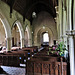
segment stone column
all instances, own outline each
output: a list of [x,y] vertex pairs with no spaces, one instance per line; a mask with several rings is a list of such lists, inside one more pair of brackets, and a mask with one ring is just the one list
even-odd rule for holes
[[32,40],[30,39],[28,39],[28,45],[29,47],[32,46]]
[[[66,5],[65,0],[63,0],[62,5],[62,13],[63,11],[62,16],[63,16],[62,23],[63,21],[62,30],[62,39],[64,42],[67,48],[67,41],[66,30],[67,30],[66,19],[67,18],[66,15],[67,17],[66,13],[66,9],[65,5],[66,7],[65,3]],[[66,51],[66,53],[67,53],[67,52]]]
[[19,39],[21,40],[21,48],[23,48],[24,47],[24,43],[25,39],[23,38]]
[[[73,11],[73,28],[75,31],[75,0],[74,0]],[[75,61],[75,50],[74,52],[74,63]],[[75,43],[75,35],[74,37],[74,45]],[[74,66],[74,73],[75,71],[75,64]],[[75,47],[74,46],[74,48],[75,48]]]
[[74,0],[73,11],[73,28],[75,31],[75,0]]
[[69,39],[69,43],[70,55],[70,75],[75,75],[74,72],[74,40],[73,36],[70,36]]
[[57,14],[56,23],[57,26],[58,38],[60,37],[59,28],[60,30],[59,21],[59,14]]
[[60,29],[60,24],[59,20],[60,22],[59,15],[59,6],[55,6],[56,12],[56,17],[54,18],[57,26],[58,38],[60,37],[60,31],[59,33]]
[[75,33],[74,35],[75,32],[71,31],[67,31],[67,34],[69,38],[69,49],[70,61],[70,75],[75,75],[74,68],[74,63],[75,65],[74,58],[74,37]]
[[72,11],[71,13],[72,8],[71,10],[72,6],[71,8],[72,4],[72,0],[69,0],[68,5],[69,5],[68,8],[68,24],[69,24],[68,28],[71,32],[72,28],[72,20],[71,15]]
[[63,34],[65,37],[66,33],[66,29],[67,31],[66,26],[66,12],[64,8],[63,11]]
[[63,20],[62,16],[63,18],[62,14],[63,15],[62,11],[63,13],[62,8],[62,0],[59,0],[59,22],[60,32],[59,30],[60,34],[59,32],[60,37],[58,38],[61,38],[62,34],[62,29],[63,23],[62,19]]
[[11,51],[11,38],[6,38],[6,40],[7,52],[10,51]]
[[74,59],[74,35],[75,35],[73,30],[72,29],[72,16],[71,18],[72,14],[72,8],[71,10],[72,6],[72,0],[69,0],[68,3],[68,27],[69,33],[67,34],[71,35],[69,37],[69,46],[70,58],[70,75],[75,75],[74,72],[75,74],[74,69],[74,62],[75,64]]
[[69,30],[69,0],[66,0],[66,7],[67,5],[66,10],[67,10],[66,13],[66,19],[67,17],[66,22],[66,29]]

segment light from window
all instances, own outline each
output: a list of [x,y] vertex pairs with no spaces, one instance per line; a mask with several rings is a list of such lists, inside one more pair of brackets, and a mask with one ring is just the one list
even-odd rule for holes
[[43,42],[49,42],[49,38],[48,33],[44,33],[43,36]]

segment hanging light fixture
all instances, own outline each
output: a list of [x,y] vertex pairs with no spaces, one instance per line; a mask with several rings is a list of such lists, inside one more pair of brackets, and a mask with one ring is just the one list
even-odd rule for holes
[[36,18],[36,12],[33,12],[32,14],[32,18]]

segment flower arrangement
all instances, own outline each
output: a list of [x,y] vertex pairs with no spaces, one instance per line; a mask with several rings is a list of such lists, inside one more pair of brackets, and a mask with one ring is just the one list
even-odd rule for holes
[[51,47],[49,47],[48,56],[50,52],[51,53],[56,55],[63,56],[64,56],[64,54],[67,49],[66,48],[66,44],[65,46],[64,42],[62,42],[58,43],[58,44]]

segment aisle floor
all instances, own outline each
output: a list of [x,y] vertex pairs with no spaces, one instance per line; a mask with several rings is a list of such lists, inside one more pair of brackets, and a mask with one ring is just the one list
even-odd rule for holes
[[25,75],[25,68],[17,67],[10,67],[6,66],[2,66],[0,67],[4,70],[2,71],[5,71],[5,74],[4,72],[1,74],[0,75]]

